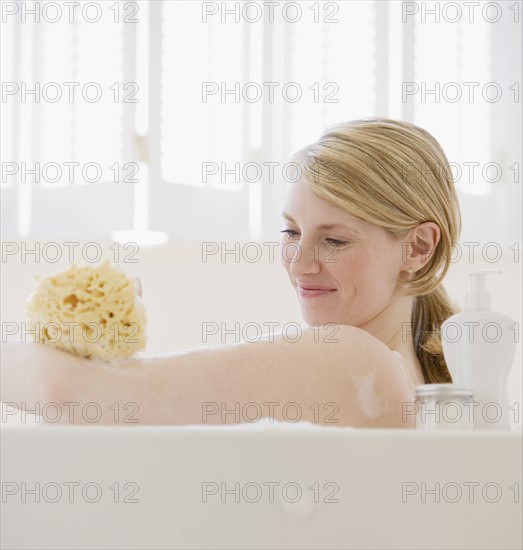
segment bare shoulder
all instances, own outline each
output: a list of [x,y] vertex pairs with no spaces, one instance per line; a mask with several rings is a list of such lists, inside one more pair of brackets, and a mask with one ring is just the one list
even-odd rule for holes
[[350,411],[351,419],[350,424],[368,427],[390,427],[407,428],[413,426],[403,423],[403,404],[412,401],[412,391],[403,369],[392,351],[381,341],[366,331],[356,327],[338,324],[335,336],[331,341],[325,339],[316,341],[309,336],[309,347],[317,349],[310,351],[312,357],[319,355],[323,357],[324,365],[330,365],[329,379],[331,384],[336,385],[345,398],[344,402],[351,401]]
[[394,375],[402,370],[398,368],[398,362],[392,351],[380,340],[368,332],[357,327],[346,325],[327,325],[323,327],[315,327],[313,333],[308,333],[305,344],[310,350],[318,344],[318,352],[332,359],[338,364],[351,367],[347,370],[364,371],[380,370],[385,374],[388,370]]

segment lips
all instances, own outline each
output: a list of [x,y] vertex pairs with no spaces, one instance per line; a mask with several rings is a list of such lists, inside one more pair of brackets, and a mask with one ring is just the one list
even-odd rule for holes
[[299,284],[298,287],[305,290],[336,290],[329,287],[318,285],[303,285]]
[[298,285],[297,287],[299,295],[304,298],[308,298],[326,296],[331,294],[337,290],[331,288],[319,285]]

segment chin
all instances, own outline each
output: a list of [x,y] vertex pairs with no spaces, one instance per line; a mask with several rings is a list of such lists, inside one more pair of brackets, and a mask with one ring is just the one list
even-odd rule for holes
[[323,326],[321,325],[334,324],[342,324],[338,319],[327,314],[315,313],[309,311],[307,312],[302,311],[302,316],[304,320],[309,326],[318,325]]

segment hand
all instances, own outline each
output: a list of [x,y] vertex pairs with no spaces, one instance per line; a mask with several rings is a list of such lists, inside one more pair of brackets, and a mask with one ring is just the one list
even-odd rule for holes
[[[100,410],[104,416],[95,422],[99,424],[109,423],[114,414],[110,407],[116,399],[114,387],[110,391],[110,386],[115,377],[109,373],[108,363],[86,359],[40,343],[7,342],[1,345],[1,370],[0,401],[9,405],[9,410],[13,411],[15,407],[33,414],[41,415],[43,423],[70,424],[74,423],[93,424],[89,419]],[[89,417],[82,413],[88,403],[92,403]],[[74,409],[67,403],[77,403]],[[60,419],[54,419],[61,413]],[[127,386],[123,380],[122,387]]]
[[136,292],[136,294],[140,297],[142,297],[142,286],[140,277],[136,276],[133,277],[133,278],[135,282]]
[[[0,345],[1,351],[0,373],[1,377],[0,390],[0,403],[9,404],[8,410],[14,411],[15,407],[38,414],[47,406],[56,408],[68,403],[78,403],[82,405],[95,402],[94,409],[104,403],[104,418],[99,421],[104,424],[110,414],[115,415],[110,408],[121,390],[129,389],[133,379],[124,375],[132,371],[125,360],[108,363],[100,360],[92,360],[59,350],[55,347],[35,342],[24,343],[12,341]],[[141,297],[142,293],[141,279],[133,276],[136,294]],[[79,422],[83,419],[75,418],[72,422]],[[65,409],[66,417],[69,410],[66,404]],[[55,423],[64,423],[65,418]],[[140,387],[135,381],[134,386]]]
[[6,403],[25,404],[28,410],[32,404],[57,401],[66,394],[66,387],[68,379],[68,372],[75,371],[86,363],[84,359],[49,346],[38,343],[7,342],[1,345],[1,370],[0,401]]

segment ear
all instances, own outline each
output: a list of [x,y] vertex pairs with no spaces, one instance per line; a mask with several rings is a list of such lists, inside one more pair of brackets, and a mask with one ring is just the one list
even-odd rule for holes
[[429,262],[433,255],[441,236],[441,231],[438,225],[433,222],[423,222],[412,229],[404,242],[404,246],[407,251],[405,258],[405,263],[415,271],[419,270]]

